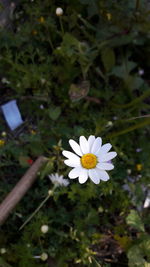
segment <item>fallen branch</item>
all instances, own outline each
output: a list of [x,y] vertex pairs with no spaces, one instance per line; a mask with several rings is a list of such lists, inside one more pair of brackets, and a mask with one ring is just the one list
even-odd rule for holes
[[1,204],[0,207],[0,225],[4,224],[5,221],[11,212],[22,198],[28,190],[32,185],[34,181],[35,181],[37,177],[37,173],[42,166],[48,159],[43,156],[40,156],[33,164],[25,174],[16,185],[10,193],[9,193]]

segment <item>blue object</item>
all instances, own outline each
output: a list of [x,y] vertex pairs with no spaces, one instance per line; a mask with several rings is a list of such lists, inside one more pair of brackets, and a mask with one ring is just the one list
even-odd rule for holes
[[3,114],[8,125],[11,130],[14,130],[22,124],[23,122],[20,112],[17,105],[16,100],[12,100],[3,105],[1,107]]

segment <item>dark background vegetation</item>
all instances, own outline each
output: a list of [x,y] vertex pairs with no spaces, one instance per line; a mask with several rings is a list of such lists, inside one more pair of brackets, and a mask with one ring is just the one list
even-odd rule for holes
[[[0,36],[0,101],[1,105],[12,99],[16,99],[24,121],[22,125],[13,132],[8,128],[2,115],[0,117],[1,144],[0,149],[0,200],[2,201],[29,167],[29,159],[35,160],[41,154],[50,158],[49,162],[39,174],[37,181],[19,204],[1,229],[0,238],[0,248],[6,248],[6,253],[0,255],[0,266],[4,267],[13,266],[18,267],[31,266],[59,266],[63,267],[86,266],[118,267],[122,266],[137,267],[148,267],[150,263],[150,219],[149,208],[142,208],[149,190],[150,166],[150,145],[149,141],[150,131],[149,125],[150,95],[149,75],[150,57],[150,14],[149,3],[144,0],[123,0],[117,1],[107,0],[66,0],[62,1],[36,0],[32,1],[24,0],[10,8],[5,25],[1,23]],[[77,141],[80,135],[88,136],[91,134],[102,137],[104,142],[111,142],[114,150],[118,152],[118,157],[114,160],[115,168],[111,173],[111,178],[107,183],[101,182],[98,186],[88,182],[83,185],[78,184],[78,180],[71,180],[68,188],[59,188],[28,224],[19,232],[19,228],[43,200],[52,186],[46,175],[57,172],[67,178],[68,168],[63,164],[62,149],[69,149],[68,139],[72,138]],[[48,259],[44,262],[33,257],[44,252],[48,254]],[[49,225],[49,232],[44,235],[40,229],[43,224]],[[64,12],[62,16],[56,16],[56,7],[61,7]],[[5,6],[2,2],[1,12],[5,12]]]

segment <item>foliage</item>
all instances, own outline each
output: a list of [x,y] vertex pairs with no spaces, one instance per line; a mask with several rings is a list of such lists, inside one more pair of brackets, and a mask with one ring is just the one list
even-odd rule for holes
[[[0,150],[0,201],[4,198],[30,166],[30,159],[35,160],[41,153],[49,158],[48,162],[38,175],[37,181],[17,206],[6,222],[1,228],[0,239],[0,266],[6,267],[11,266],[19,267],[28,266],[59,266],[63,267],[86,266],[118,267],[122,265],[132,267],[136,266],[145,267],[150,266],[150,227],[149,208],[142,208],[149,189],[149,181],[150,165],[149,156],[150,146],[148,140],[150,132],[149,104],[150,100],[149,74],[150,58],[149,48],[150,40],[149,3],[145,0],[108,1],[102,0],[70,0],[58,1],[24,0],[16,7],[11,19],[12,27],[8,30],[0,28],[0,75],[1,79],[0,86],[1,94],[0,105],[12,99],[16,99],[25,123],[14,131],[10,131],[1,115],[0,120],[0,131],[1,135]],[[111,173],[111,178],[107,183],[102,182],[97,186],[88,181],[85,185],[81,185],[75,180],[70,180],[70,185],[65,188],[57,188],[38,213],[20,231],[19,229],[46,196],[49,190],[53,187],[48,178],[48,174],[57,172],[67,178],[68,169],[64,165],[61,150],[69,148],[68,139],[72,138],[78,141],[80,135],[88,136],[91,134],[102,137],[105,142],[111,142],[118,155],[115,161],[115,168]],[[62,16],[57,16],[55,12],[60,4],[64,12]],[[41,226],[47,224],[50,230],[44,235],[41,231]],[[40,256],[44,251],[49,257],[44,262]],[[7,249],[4,254],[2,248]]]

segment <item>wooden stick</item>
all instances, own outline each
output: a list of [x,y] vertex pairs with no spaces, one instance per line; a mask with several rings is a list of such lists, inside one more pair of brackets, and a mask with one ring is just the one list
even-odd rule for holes
[[37,175],[37,173],[42,166],[48,159],[43,156],[40,156],[33,164],[25,174],[16,185],[12,190],[6,197],[3,201],[0,206],[0,225],[2,225],[5,221],[9,215],[12,210],[14,209],[17,204],[22,198],[31,186],[36,179]]

